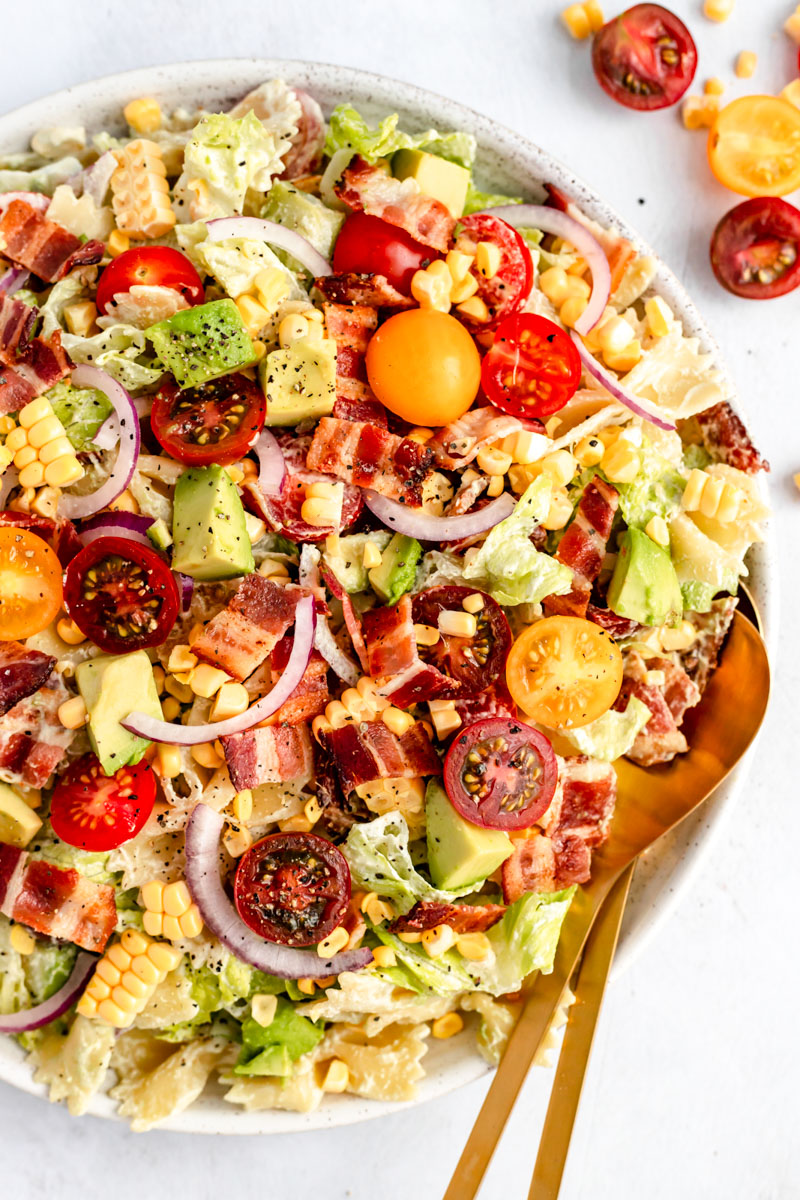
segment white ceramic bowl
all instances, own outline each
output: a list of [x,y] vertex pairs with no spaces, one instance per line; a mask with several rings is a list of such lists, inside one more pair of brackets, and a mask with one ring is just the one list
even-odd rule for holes
[[[402,125],[412,131],[428,128],[469,130],[476,136],[479,148],[476,175],[493,189],[540,201],[543,181],[552,182],[569,194],[589,216],[620,231],[643,252],[654,252],[591,188],[543,149],[486,117],[426,90],[352,68],[285,60],[233,59],[174,64],[132,71],[85,83],[38,100],[0,118],[0,146],[4,151],[27,149],[31,135],[40,127],[53,124],[83,124],[90,130],[121,128],[121,107],[140,95],[155,95],[167,111],[184,104],[223,110],[261,81],[278,76],[311,92],[327,111],[346,100],[371,119],[399,111]],[[695,817],[685,822],[637,867],[614,971],[624,969],[674,907],[683,891],[690,887],[744,781],[746,762]],[[221,1101],[221,1091],[207,1093],[187,1111],[165,1124],[165,1128],[200,1133],[271,1133],[328,1127],[377,1117],[405,1106],[350,1097],[329,1097],[318,1112],[306,1115],[281,1112],[247,1113]],[[442,1095],[475,1079],[488,1070],[482,1059],[459,1040],[433,1043],[424,1061],[426,1072],[416,1103]],[[776,596],[777,578],[768,544],[757,547],[750,558],[750,585],[761,610],[769,641],[777,627]],[[656,285],[682,320],[687,331],[699,337],[707,349],[717,351],[716,344],[681,284],[664,264],[659,269]],[[29,1092],[43,1095],[45,1090],[34,1084],[19,1047],[10,1038],[0,1037],[0,1079]],[[95,1115],[115,1118],[114,1104],[100,1095],[89,1110]]]

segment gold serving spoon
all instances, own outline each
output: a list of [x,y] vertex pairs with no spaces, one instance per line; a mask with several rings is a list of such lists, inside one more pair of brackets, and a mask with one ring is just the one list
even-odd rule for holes
[[743,614],[736,612],[722,657],[698,706],[688,712],[682,727],[691,749],[666,766],[642,768],[627,760],[617,762],[618,796],[610,839],[594,856],[591,882],[577,891],[560,938],[552,973],[526,982],[526,1002],[443,1200],[471,1200],[475,1197],[511,1111],[564,990],[574,971],[595,918],[616,881],[631,864],[707,799],[744,755],[762,723],[768,700],[770,676],[766,648],[757,630]]

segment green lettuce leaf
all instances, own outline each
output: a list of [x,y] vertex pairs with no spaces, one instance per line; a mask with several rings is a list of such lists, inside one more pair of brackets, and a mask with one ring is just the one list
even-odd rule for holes
[[82,163],[73,156],[69,155],[55,161],[27,170],[8,168],[0,169],[0,192],[17,191],[26,191],[44,193],[51,196],[57,187],[82,170]]
[[438,995],[446,996],[474,990],[475,984],[466,968],[466,961],[453,948],[433,960],[419,943],[413,944],[406,943],[383,927],[373,927],[373,932],[383,944],[393,948],[398,963],[408,981],[403,981],[402,976],[396,976],[396,982],[418,992],[431,992]]
[[[709,612],[718,589],[712,584],[696,580],[680,584],[684,610],[692,612],[701,613]],[[730,587],[732,593],[736,588]]]
[[501,921],[490,929],[487,934],[495,955],[482,962],[469,962],[467,966],[478,988],[496,996],[515,991],[532,971],[538,970],[546,974],[551,972],[562,924],[576,890],[575,886],[553,893],[527,893],[509,907]]
[[157,383],[163,375],[163,368],[148,365],[153,361],[148,352],[148,344],[144,332],[130,325],[116,324],[90,337],[83,337],[66,333],[62,335],[62,345],[75,363],[90,363],[106,371],[130,392],[136,393]]
[[267,1026],[262,1026],[250,1016],[241,1024],[242,1048],[233,1073],[240,1075],[287,1075],[291,1073],[291,1064],[318,1044],[324,1034],[324,1027],[298,1014],[290,1002],[281,998],[272,1022]]
[[641,467],[632,483],[616,483],[620,495],[619,508],[627,526],[643,529],[653,516],[659,516],[669,521],[678,510],[685,485],[685,480],[672,464],[661,456],[645,441],[640,452]]
[[[522,204],[522,198],[483,191],[476,187],[473,180],[470,179],[464,209],[464,216],[489,208],[512,204]],[[538,234],[538,240],[541,240],[541,234]]]
[[349,149],[371,163],[390,156],[400,149],[420,149],[439,156],[466,168],[471,168],[476,152],[476,142],[472,135],[462,132],[440,134],[432,129],[414,136],[398,129],[399,117],[397,113],[386,116],[376,127],[371,129],[364,118],[349,104],[341,104],[334,109],[329,121],[324,152],[330,157],[339,150]]
[[276,222],[300,234],[326,259],[330,259],[335,242],[344,220],[344,214],[331,209],[319,198],[296,188],[289,182],[278,180],[271,187],[261,214],[265,218]]
[[234,299],[246,292],[252,291],[256,277],[261,271],[276,268],[285,276],[288,299],[300,299],[306,297],[294,275],[265,242],[246,238],[226,238],[217,242],[205,241],[194,247],[194,254],[206,273],[212,275],[226,292]]
[[108,870],[107,863],[110,852],[93,852],[74,847],[56,838],[47,822],[35,840],[28,848],[31,859],[40,859],[65,868],[77,870],[80,874],[96,883],[113,883],[119,877],[113,872]]
[[75,449],[79,451],[91,450],[94,435],[113,410],[111,403],[103,393],[95,389],[75,389],[69,382],[62,380],[46,393],[56,415],[64,425],[66,434]]
[[235,215],[244,211],[246,198],[250,192],[266,193],[269,189],[272,178],[282,171],[281,153],[287,144],[275,136],[251,111],[243,117],[237,118],[222,114],[209,114],[199,121],[185,147],[183,173],[176,186],[176,196],[185,199],[192,196],[188,184],[205,183],[208,195],[202,205],[204,219]]
[[647,706],[637,698],[631,695],[624,713],[610,710],[600,717],[580,728],[562,731],[562,735],[581,753],[611,763],[626,754],[633,744],[637,735],[648,722],[652,714]]
[[88,290],[80,271],[75,271],[53,285],[45,301],[39,297],[39,309],[42,321],[41,334],[45,338],[50,338],[53,333],[60,330],[63,338],[65,334],[64,309],[70,304],[88,295]]

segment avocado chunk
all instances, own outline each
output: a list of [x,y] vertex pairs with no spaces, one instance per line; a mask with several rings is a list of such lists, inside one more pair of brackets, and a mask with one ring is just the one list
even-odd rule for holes
[[334,340],[330,338],[313,342],[308,339],[301,339],[285,348],[273,350],[259,364],[259,377],[266,399],[266,413],[265,424],[269,426],[289,426],[310,418],[317,419],[332,413],[336,399],[336,348]]
[[124,729],[120,722],[132,712],[137,711],[158,719],[164,719],[150,661],[145,649],[125,655],[101,655],[79,663],[75,671],[75,679],[89,715],[88,732],[91,745],[106,775],[112,775],[123,766],[137,764],[151,742]]
[[[273,183],[268,193],[266,203],[261,213],[262,217],[276,222],[300,234],[326,259],[330,259],[334,244],[345,218],[343,213],[332,210],[318,197],[302,191],[285,181],[278,180]],[[281,258],[288,257],[285,252],[278,252]]]
[[227,298],[179,311],[169,318],[150,326],[145,332],[155,349],[157,356],[166,369],[171,372],[182,389],[195,386],[255,363],[256,353],[235,303]]
[[172,564],[173,569],[201,581],[228,579],[251,573],[254,569],[254,561],[243,508],[237,489],[227,472],[220,465],[186,469],[177,480],[174,496],[173,527],[174,548]]
[[399,179],[415,178],[421,191],[442,202],[453,217],[458,219],[463,213],[471,174],[467,169],[440,157],[417,149],[400,149],[394,155],[392,161],[393,175]]
[[167,553],[173,541],[171,533],[167,524],[163,518],[158,518],[150,525],[146,531],[148,537],[155,548],[163,553]]
[[41,827],[42,820],[14,789],[5,782],[0,782],[0,842],[20,848],[26,846]]
[[382,560],[380,566],[369,569],[369,580],[375,592],[388,605],[395,604],[405,592],[409,591],[414,583],[417,565],[422,553],[422,547],[417,540],[409,536],[398,533],[392,537],[382,555]]
[[617,614],[648,626],[677,623],[681,617],[683,609],[681,589],[669,552],[654,541],[641,530],[630,528],[622,535],[616,564],[608,592],[608,606]]
[[495,871],[513,852],[512,841],[505,832],[474,825],[463,818],[452,805],[440,783],[431,779],[426,788],[425,806],[429,870],[435,887],[446,890],[454,890],[479,884]]
[[345,590],[350,594],[366,591],[369,586],[368,569],[363,566],[364,551],[367,541],[383,552],[391,539],[391,534],[385,530],[339,536],[331,546],[323,551],[324,562],[332,571]]

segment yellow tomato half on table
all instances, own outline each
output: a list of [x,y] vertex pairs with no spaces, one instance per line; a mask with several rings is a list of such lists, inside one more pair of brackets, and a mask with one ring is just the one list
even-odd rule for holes
[[751,197],[784,195],[800,187],[800,110],[784,98],[767,95],[749,95],[732,101],[719,112],[709,133],[708,156],[713,173],[722,184],[737,193]]

